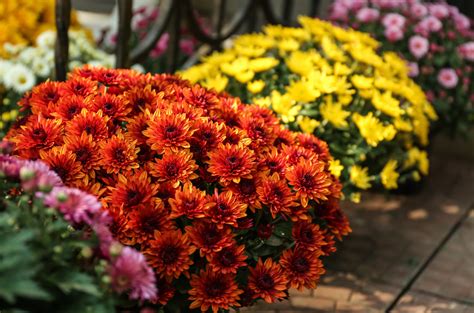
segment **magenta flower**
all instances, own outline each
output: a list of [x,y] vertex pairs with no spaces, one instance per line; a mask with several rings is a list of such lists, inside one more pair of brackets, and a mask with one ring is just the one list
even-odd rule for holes
[[438,3],[434,4],[430,4],[428,7],[429,13],[435,17],[439,19],[441,19],[445,18],[449,16],[449,10],[446,4]]
[[346,21],[348,20],[348,16],[349,10],[346,6],[339,4],[341,3],[336,3],[336,4],[332,6],[331,13],[330,12],[331,19],[339,20],[342,21]]
[[4,155],[0,155],[0,177],[4,175],[5,176],[11,178],[18,178],[20,174],[20,170],[23,163],[23,162],[16,158],[9,156]]
[[423,17],[428,14],[428,10],[426,6],[420,3],[416,3],[412,5],[410,9],[410,14],[411,12],[412,16],[419,19]]
[[385,29],[384,34],[387,39],[392,42],[394,42],[400,40],[404,37],[404,34],[402,29],[398,27],[389,27]]
[[117,292],[121,293],[129,290],[129,297],[132,299],[147,300],[152,300],[156,298],[157,290],[155,284],[156,280],[152,269],[148,265],[143,255],[129,247],[124,247],[121,251],[120,255],[110,264],[108,271],[112,281],[112,288]]
[[65,219],[74,225],[79,225],[84,223],[88,225],[91,225],[93,217],[101,210],[101,206],[96,197],[78,189],[65,187],[55,187],[51,192],[45,196],[44,203],[49,206],[59,210],[63,214]]
[[399,14],[395,13],[390,13],[385,15],[382,19],[382,24],[387,28],[397,28],[401,29],[405,26],[406,18]]
[[409,39],[409,48],[410,52],[415,58],[419,59],[425,55],[428,52],[429,48],[429,41],[425,38],[421,36],[417,35],[413,36]]
[[56,186],[62,186],[63,184],[59,176],[55,172],[51,171],[49,167],[44,162],[36,160],[38,161],[18,161],[22,163],[20,171],[20,178],[22,182],[22,188],[27,191],[36,191],[34,190],[46,191]]
[[372,0],[372,3],[377,6],[383,9],[388,9],[400,7],[406,3],[406,0]]
[[447,89],[451,89],[455,87],[458,83],[459,78],[454,69],[448,68],[444,68],[439,71],[437,78],[438,82],[445,88]]
[[454,16],[455,26],[458,31],[468,30],[470,27],[470,22],[469,18],[464,15],[460,13]]
[[376,21],[379,17],[380,16],[380,12],[377,9],[366,7],[359,10],[356,15],[356,19],[361,22],[366,23],[372,22]]
[[442,22],[437,18],[433,16],[427,16],[421,21],[420,21],[419,25],[421,25],[421,28],[426,30],[429,32],[437,32],[441,30],[442,26]]
[[474,61],[474,41],[470,41],[460,45],[458,48],[458,51],[461,56],[465,59],[470,61]]

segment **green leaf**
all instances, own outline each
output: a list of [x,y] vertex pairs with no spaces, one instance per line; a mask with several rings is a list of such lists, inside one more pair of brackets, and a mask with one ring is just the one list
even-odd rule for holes
[[96,285],[92,277],[86,274],[78,272],[63,271],[52,276],[51,280],[55,282],[60,289],[65,293],[70,293],[73,291],[80,291],[91,295],[100,296],[101,294]]
[[269,246],[276,247],[278,247],[282,245],[283,244],[283,240],[280,238],[274,235],[273,235],[266,240],[265,239],[265,244]]

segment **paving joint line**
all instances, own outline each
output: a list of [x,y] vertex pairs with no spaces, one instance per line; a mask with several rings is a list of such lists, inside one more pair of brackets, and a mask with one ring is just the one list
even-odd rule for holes
[[402,297],[409,291],[416,281],[435,258],[464,222],[468,219],[473,209],[472,204],[460,217],[444,237],[440,243],[432,252],[429,256],[422,264],[420,267],[410,279],[407,283],[398,294],[396,298],[393,300],[385,311],[387,313],[392,311],[399,302]]

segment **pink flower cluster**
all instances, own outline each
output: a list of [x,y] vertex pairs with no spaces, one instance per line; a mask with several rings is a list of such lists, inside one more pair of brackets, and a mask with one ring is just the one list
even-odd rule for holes
[[108,272],[111,278],[111,288],[118,293],[128,292],[130,299],[145,300],[153,301],[156,297],[157,289],[155,285],[156,279],[152,270],[148,265],[143,255],[130,247],[124,247],[112,238],[112,234],[109,229],[112,220],[107,211],[101,209],[101,205],[97,198],[78,189],[65,187],[57,174],[50,170],[48,166],[41,161],[30,161],[7,155],[10,148],[6,142],[0,142],[0,176],[11,181],[19,181],[22,189],[29,192],[34,192],[36,198],[41,199],[45,205],[61,212],[66,220],[74,227],[78,227],[86,225],[95,232],[99,240],[100,244],[97,256],[106,261]]
[[[466,40],[456,48],[456,53],[466,61],[474,61],[474,48],[473,33],[470,19],[463,14],[455,7],[444,2],[426,3],[421,0],[335,0],[331,8],[330,19],[337,23],[342,23],[363,30],[365,25],[374,25],[370,29],[375,32],[380,24],[383,28],[383,38],[377,38],[394,44],[407,39],[409,56],[405,55],[409,62],[410,76],[415,77],[421,74],[433,75],[433,70],[419,64],[421,59],[426,58],[432,60],[436,54],[448,53],[444,46],[436,44],[435,38],[452,41],[460,36]],[[436,70],[437,80],[444,89],[451,89],[456,87],[460,80],[458,73],[455,69],[446,66]],[[463,84],[470,84],[470,80],[463,79]]]

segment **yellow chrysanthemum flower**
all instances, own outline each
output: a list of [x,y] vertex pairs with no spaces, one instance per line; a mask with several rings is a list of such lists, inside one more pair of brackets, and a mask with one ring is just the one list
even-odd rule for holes
[[333,159],[329,161],[329,169],[331,173],[332,174],[336,177],[339,178],[344,168],[344,167],[339,160]]
[[355,165],[350,168],[350,181],[356,186],[361,189],[365,190],[370,188],[371,186],[371,182],[370,184],[371,179],[369,175],[368,174],[368,168],[366,167],[363,168],[359,166]]
[[348,122],[346,121],[347,117],[351,114],[349,111],[345,111],[342,107],[342,103],[334,103],[331,96],[325,97],[326,101],[320,106],[320,111],[323,118],[333,124],[337,128],[344,128],[348,127]]
[[377,147],[380,141],[386,140],[391,141],[396,134],[396,130],[393,125],[384,126],[380,120],[375,117],[371,111],[367,115],[363,116],[358,113],[354,113],[352,117],[354,122],[358,128],[362,136],[370,146]]
[[251,93],[256,94],[262,91],[265,86],[265,82],[262,80],[257,80],[247,83],[247,91],[248,89]]
[[287,94],[281,95],[278,91],[274,90],[271,94],[271,98],[272,108],[280,117],[284,123],[294,122],[301,109],[301,105],[296,105],[296,101]]
[[398,188],[398,179],[400,175],[396,170],[397,166],[397,161],[395,160],[389,160],[384,167],[380,174],[382,184],[383,184],[386,189],[394,189]]
[[321,124],[320,122],[314,119],[307,116],[300,116],[302,115],[298,116],[297,121],[298,125],[304,133],[307,133],[312,134],[317,127]]

